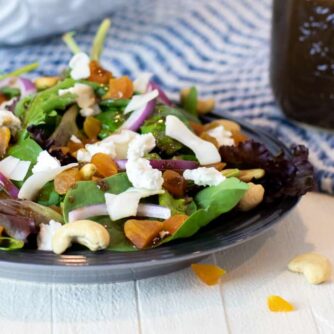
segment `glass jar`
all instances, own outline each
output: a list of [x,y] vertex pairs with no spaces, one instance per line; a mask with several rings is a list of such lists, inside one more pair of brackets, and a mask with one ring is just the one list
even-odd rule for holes
[[329,128],[334,128],[334,0],[273,0],[273,9],[272,47],[271,56],[271,83],[276,100],[286,115],[298,121]]

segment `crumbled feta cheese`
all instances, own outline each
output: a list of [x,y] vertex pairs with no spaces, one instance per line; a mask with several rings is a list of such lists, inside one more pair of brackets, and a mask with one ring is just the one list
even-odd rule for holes
[[13,112],[9,111],[5,109],[0,109],[0,126],[5,126],[9,128],[13,134],[20,130],[21,126],[21,122],[19,118],[14,115]]
[[158,97],[159,93],[157,89],[153,90],[144,94],[138,95],[134,95],[126,107],[124,111],[124,114],[130,113],[131,112],[142,108],[145,107],[146,104],[152,100]]
[[56,169],[60,167],[61,167],[61,165],[59,161],[55,158],[50,155],[45,149],[44,151],[40,152],[37,158],[37,162],[33,168],[32,169],[32,173],[34,174],[38,172],[46,171],[52,169]]
[[[152,190],[142,189],[130,188],[127,190],[117,195],[112,194],[108,193],[105,193],[105,198],[106,202],[107,210],[111,219],[115,221],[123,218],[137,215],[138,208],[140,199],[158,194],[165,192],[162,190]],[[126,203],[126,205],[123,204]]]
[[235,143],[232,137],[232,132],[229,131],[224,129],[224,126],[221,125],[207,131],[207,134],[212,137],[215,138],[219,145],[219,146],[223,146],[223,145],[227,146],[231,146],[235,144]]
[[148,85],[153,75],[151,73],[143,72],[145,73],[140,73],[136,80],[133,81],[133,83],[134,91],[142,94],[146,92],[148,87]]
[[116,152],[114,143],[110,141],[108,142],[102,141],[91,144],[86,144],[84,148],[78,150],[77,153],[77,160],[80,162],[90,162],[93,156],[98,153],[103,153],[108,155],[115,159],[116,155]]
[[74,135],[71,135],[70,140],[75,143],[80,144],[83,142],[76,136]]
[[25,177],[28,172],[31,162],[29,161],[24,161],[12,156],[7,156],[7,157],[0,161],[0,172],[6,177],[12,180],[16,181],[20,181],[24,180]]
[[82,52],[76,54],[70,59],[69,66],[71,70],[70,74],[73,79],[76,80],[85,79],[89,77],[90,75],[90,69],[89,65],[90,63],[90,59],[87,54],[86,54]]
[[119,159],[126,159],[129,145],[134,139],[140,136],[139,134],[135,132],[130,130],[122,129],[121,131],[110,136],[104,139],[103,142],[108,142],[110,141],[114,143],[116,152],[116,158]]
[[52,251],[52,239],[56,231],[62,226],[59,222],[52,220],[50,220],[48,224],[43,224],[43,223],[39,225],[40,229],[39,233],[37,237],[37,244],[38,250],[47,251]]
[[135,159],[142,158],[145,154],[150,152],[155,146],[156,144],[155,137],[151,134],[153,133],[147,133],[149,134],[144,134],[136,137],[135,139],[130,142],[128,149],[127,158],[130,159]]
[[199,167],[199,168],[191,170],[185,170],[183,174],[183,176],[186,180],[190,180],[194,181],[195,184],[201,186],[214,186],[219,184],[225,180],[225,177],[216,169],[212,167],[209,168],[205,167]]
[[97,104],[96,103],[96,99],[95,94],[93,88],[88,85],[79,83],[76,83],[73,87],[66,89],[62,89],[58,91],[59,97],[68,93],[76,95],[76,101],[80,109],[80,114],[84,117],[86,117],[96,115],[100,113],[101,111]]
[[148,160],[143,158],[139,158],[137,159],[131,159],[127,161],[126,166],[126,172],[129,179],[132,184],[135,188],[142,188],[146,189],[155,190],[161,189],[163,182],[164,182],[161,171],[157,169],[153,169]]

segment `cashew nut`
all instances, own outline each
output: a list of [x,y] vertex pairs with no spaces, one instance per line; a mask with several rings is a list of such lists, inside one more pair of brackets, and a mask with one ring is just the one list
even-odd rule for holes
[[241,181],[245,182],[249,182],[253,179],[258,179],[262,178],[265,174],[265,170],[263,169],[258,168],[258,169],[240,170],[239,176],[238,177]]
[[308,282],[312,284],[319,284],[324,282],[329,279],[331,270],[330,262],[327,258],[319,254],[313,253],[306,253],[298,256],[291,260],[288,265],[288,269],[293,272],[303,273]]
[[248,182],[249,188],[244,195],[240,201],[238,206],[241,211],[248,211],[254,208],[262,202],[264,195],[264,191],[265,193],[264,187],[261,185],[254,184],[250,182],[249,184]]
[[60,77],[40,77],[36,79],[35,80],[34,82],[37,89],[39,90],[43,90],[51,87],[57,84],[60,79],[58,78]]
[[110,236],[108,232],[104,226],[93,221],[89,220],[79,220],[61,226],[55,233],[52,240],[52,246],[53,252],[57,254],[61,254],[75,242],[85,246],[93,251],[101,250],[107,248],[110,242]]
[[91,180],[92,178],[95,174],[97,170],[96,166],[94,164],[90,163],[86,164],[80,169],[80,174],[83,180]]

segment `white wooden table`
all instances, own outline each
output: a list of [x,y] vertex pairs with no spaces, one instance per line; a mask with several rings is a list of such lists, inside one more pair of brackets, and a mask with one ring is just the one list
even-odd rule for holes
[[[310,286],[302,276],[287,271],[287,263],[295,254],[312,251],[317,251],[329,257],[334,264],[334,198],[318,194],[310,194],[305,196],[296,209],[282,222],[271,231],[247,243],[217,254],[206,261],[208,263],[216,262],[228,272],[219,286],[208,287],[199,282],[189,269],[161,277],[126,283],[95,285],[58,285],[36,284],[0,279],[0,333],[13,334],[24,333],[39,334],[57,333],[64,334],[71,333],[122,334],[133,333],[154,334],[239,333],[243,334],[280,333],[334,333],[334,284],[329,282],[320,286]],[[278,294],[294,304],[298,310],[291,313],[270,313],[266,306],[266,297],[271,294]]]

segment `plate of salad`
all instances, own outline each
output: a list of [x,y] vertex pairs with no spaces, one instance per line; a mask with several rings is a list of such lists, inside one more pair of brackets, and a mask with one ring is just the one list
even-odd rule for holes
[[212,253],[251,239],[269,228],[294,207],[300,197],[313,188],[313,169],[308,160],[308,150],[302,146],[295,146],[289,149],[272,136],[243,122],[214,114],[214,99],[201,99],[195,87],[182,89],[179,101],[171,101],[150,73],[142,73],[133,79],[126,76],[116,77],[100,63],[100,57],[110,21],[104,19],[96,34],[90,55],[82,51],[75,41],[72,32],[62,37],[73,53],[68,66],[61,74],[50,77],[41,77],[31,81],[23,75],[35,69],[39,64],[32,64],[0,76],[0,276],[39,281],[76,282],[94,282],[130,280],[167,273],[184,267]]

